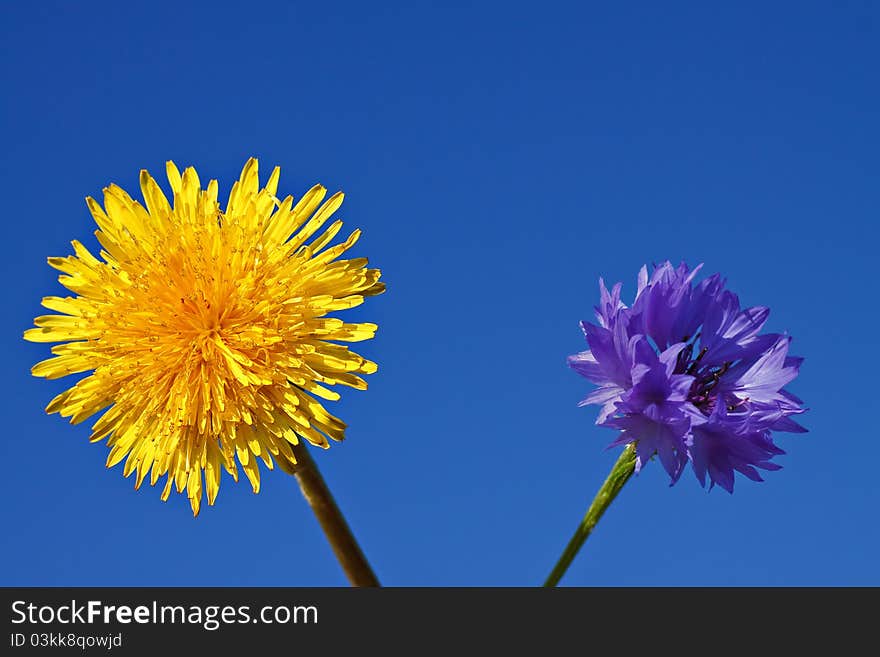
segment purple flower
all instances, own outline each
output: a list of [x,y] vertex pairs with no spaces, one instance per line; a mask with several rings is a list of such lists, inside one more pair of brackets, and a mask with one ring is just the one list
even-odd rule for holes
[[597,323],[580,322],[590,349],[568,358],[571,367],[598,386],[579,405],[601,405],[597,424],[621,431],[611,446],[635,444],[637,472],[655,454],[675,484],[689,461],[699,482],[705,486],[707,474],[711,484],[733,492],[734,470],[755,481],[762,481],[759,471],[780,469],[771,459],[784,452],[772,442],[772,431],[806,432],[792,417],[804,412],[802,401],[783,388],[797,376],[802,359],[789,355],[790,336],[760,332],[770,312],[763,306],[741,309],[738,297],[724,288],[725,281],[717,274],[693,284],[701,265],[691,270],[683,263],[676,268],[667,262],[655,267],[649,280],[646,266],[639,271],[636,299],[630,308],[620,301],[620,282],[609,291],[600,278],[600,304],[595,308]]

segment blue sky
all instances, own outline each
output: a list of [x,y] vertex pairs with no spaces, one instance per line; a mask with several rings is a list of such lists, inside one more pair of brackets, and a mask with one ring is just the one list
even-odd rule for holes
[[2,335],[6,350],[0,387],[6,410],[1,489],[0,585],[342,585],[346,582],[293,480],[277,471],[266,476],[259,496],[225,478],[217,504],[193,520],[185,495],[161,503],[158,488],[133,491],[133,481],[105,468],[106,446],[88,443],[89,422],[74,427],[42,410],[70,382],[33,379],[28,370],[49,348],[21,340],[45,295],[64,294],[45,257],[68,254],[72,238],[96,245],[84,199],[114,181],[135,194],[141,167],[160,175],[168,158],[220,180],[222,196],[248,156],[282,167],[280,191],[298,196],[316,182],[347,192],[340,217],[365,232],[356,250],[382,269],[389,291],[351,314],[380,324],[379,336],[362,350],[381,365],[367,392],[347,391],[333,409],[350,424],[346,443],[315,455],[383,583],[391,585],[530,585],[542,582],[616,456],[603,448],[615,435],[594,425],[595,409],[575,406],[591,386],[565,366],[565,356],[585,348],[577,321],[591,317],[599,276],[624,282],[624,298],[631,299],[641,264],[681,258],[725,274],[745,305],[771,305],[770,330],[790,332],[805,363],[791,390],[806,400],[808,435],[781,435],[783,469],[759,485],[739,478],[735,494],[702,490],[689,472],[673,489],[656,463],[630,482],[575,561],[565,585],[880,585],[879,493],[875,478],[876,284],[880,112],[878,8],[871,2],[819,3],[517,3],[278,3],[242,4],[152,3],[6,3],[3,8],[2,113],[5,295]]

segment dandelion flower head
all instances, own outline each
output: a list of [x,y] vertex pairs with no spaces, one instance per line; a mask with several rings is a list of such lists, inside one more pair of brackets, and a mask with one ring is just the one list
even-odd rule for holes
[[325,199],[326,189],[318,184],[297,201],[276,197],[280,170],[275,167],[264,187],[259,186],[257,161],[251,158],[232,187],[225,210],[218,203],[218,182],[212,179],[204,190],[193,167],[181,172],[169,161],[166,171],[173,195],[171,203],[146,170],[139,176],[143,205],[114,184],[104,189],[104,207],[90,197],[86,202],[99,228],[95,235],[103,248],[97,258],[78,241],[73,241],[73,256],[49,258],[49,264],[63,273],[58,280],[76,296],[43,298],[43,306],[59,314],[40,316],[23,337],[33,342],[60,342],[51,348],[54,357],[34,365],[32,374],[51,379],[84,372],[90,373],[51,401],[46,410],[78,423],[103,410],[90,435],[93,442],[107,439],[109,468],[125,460],[123,475],[135,474],[137,488],[147,477],[152,485],[165,476],[163,501],[173,488],[188,495],[194,514],[198,514],[204,490],[209,505],[215,502],[223,469],[237,481],[240,467],[257,493],[260,486],[259,459],[271,470],[276,462],[289,473],[296,462],[292,448],[301,438],[321,448],[344,438],[345,425],[318,401],[339,399],[332,386],[368,387],[361,375],[375,372],[378,366],[340,344],[373,338],[376,324],[345,322],[328,314],[354,307],[385,289],[378,270],[367,268],[367,258],[338,259],[359,240],[357,229],[344,242],[331,246],[343,222],[329,221],[344,199],[340,192]]

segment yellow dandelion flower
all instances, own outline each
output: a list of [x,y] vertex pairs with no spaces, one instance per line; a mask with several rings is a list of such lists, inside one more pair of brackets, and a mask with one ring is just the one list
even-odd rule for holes
[[151,486],[167,474],[162,500],[167,500],[172,488],[186,493],[197,516],[204,487],[209,505],[215,503],[223,467],[237,482],[239,465],[257,493],[260,485],[259,459],[271,470],[275,461],[289,473],[296,461],[291,447],[301,439],[321,448],[344,438],[345,424],[315,399],[336,400],[340,394],[324,386],[343,385],[363,390],[368,384],[358,375],[376,372],[377,365],[339,344],[373,338],[376,324],[344,322],[327,314],[360,305],[366,297],[384,292],[379,270],[367,268],[367,258],[339,259],[360,237],[357,229],[341,244],[329,246],[343,224],[337,220],[306,244],[327,223],[344,199],[340,191],[325,200],[326,189],[318,184],[298,200],[276,197],[280,169],[275,167],[264,188],[259,188],[257,159],[250,159],[233,187],[225,210],[220,209],[216,179],[203,190],[194,168],[181,173],[171,161],[166,165],[174,203],[170,204],[154,179],[143,170],[139,179],[145,206],[114,184],[104,189],[104,208],[91,198],[86,201],[99,229],[95,234],[103,248],[98,259],[77,241],[73,241],[74,256],[49,258],[49,264],[63,273],[58,280],[77,296],[43,298],[41,305],[60,314],[40,316],[23,337],[33,342],[64,342],[50,349],[55,356],[32,367],[33,375],[52,379],[83,372],[92,373],[52,400],[46,410],[78,423],[106,408],[93,427],[92,442],[107,438],[109,468],[125,460],[123,475],[136,474],[136,489],[149,475]]

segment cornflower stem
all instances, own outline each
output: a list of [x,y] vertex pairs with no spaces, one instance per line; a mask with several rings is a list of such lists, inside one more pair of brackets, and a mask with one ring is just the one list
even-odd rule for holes
[[303,495],[317,518],[335,555],[351,585],[355,587],[380,587],[379,582],[330,491],[307,447],[302,442],[292,447],[297,462],[293,469],[293,473],[297,480]]
[[625,448],[611,470],[607,478],[599,490],[578,527],[546,581],[543,587],[555,587],[566,572],[577,554],[603,514],[632,475],[635,469],[636,457],[634,448],[632,444]]

